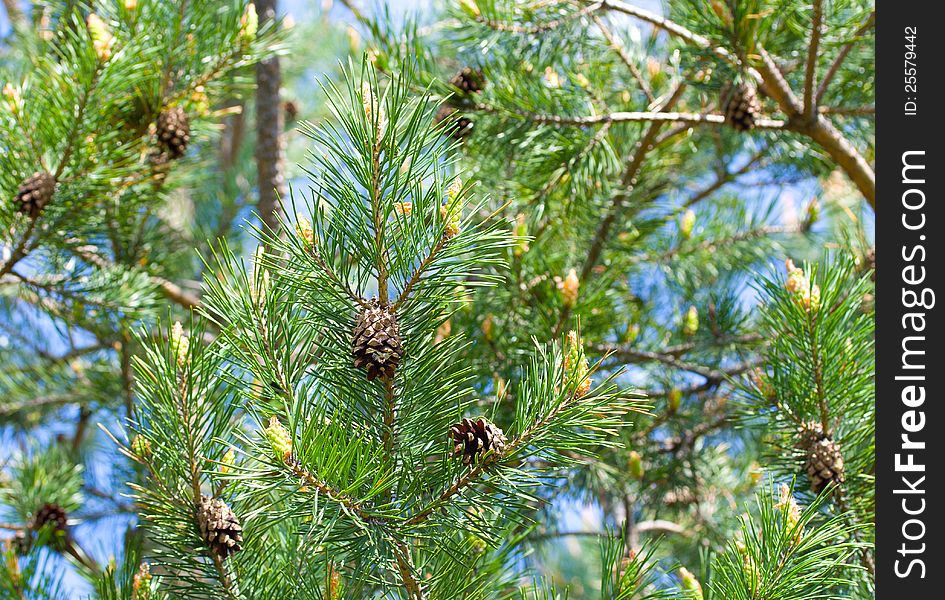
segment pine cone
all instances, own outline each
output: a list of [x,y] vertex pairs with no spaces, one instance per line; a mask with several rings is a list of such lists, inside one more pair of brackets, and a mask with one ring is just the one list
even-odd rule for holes
[[374,380],[377,376],[392,377],[403,355],[403,348],[396,316],[388,307],[381,306],[375,299],[359,316],[353,331],[352,352],[355,367],[367,369],[367,380]]
[[484,88],[486,83],[484,75],[480,70],[469,67],[465,67],[450,79],[450,85],[456,88],[467,95],[480,93]]
[[18,211],[23,214],[27,214],[32,219],[36,219],[52,198],[56,184],[55,178],[50,174],[44,171],[38,171],[22,182],[18,189],[16,196],[16,201],[18,205]]
[[31,524],[31,528],[37,532],[47,525],[51,526],[56,531],[66,532],[67,522],[67,514],[63,508],[57,504],[51,503],[45,503],[34,515]]
[[159,115],[156,122],[156,133],[158,142],[162,149],[168,153],[171,158],[179,158],[184,155],[190,139],[190,129],[187,115],[181,107],[171,107],[163,110]]
[[811,483],[811,490],[818,494],[824,490],[831,482],[838,485],[844,483],[844,464],[842,454],[838,444],[828,438],[824,438],[813,445],[808,452],[806,463],[806,470]]
[[816,443],[826,438],[822,425],[818,422],[811,421],[803,424],[800,430],[797,445],[797,447],[803,449],[805,452],[810,450]]
[[448,104],[445,104],[440,106],[434,118],[434,124],[440,127],[443,134],[455,140],[463,140],[472,132],[473,124],[471,119],[458,113],[454,107]]
[[760,112],[761,107],[754,87],[744,83],[740,83],[723,91],[725,121],[737,131],[746,131],[752,129],[755,124],[755,120]]
[[197,519],[202,537],[213,553],[225,559],[232,554],[241,550],[242,536],[242,528],[236,516],[232,510],[223,500],[203,495],[197,507]]
[[463,454],[463,464],[468,465],[475,460],[477,461],[487,452],[492,450],[500,454],[505,451],[507,440],[502,430],[484,418],[480,417],[474,420],[463,417],[462,421],[450,427],[450,435],[454,444],[453,455]]
[[821,424],[812,422],[804,425],[801,430],[798,445],[806,452],[805,469],[810,480],[812,491],[819,494],[832,482],[838,485],[844,483],[844,464],[842,454],[838,444],[826,435]]

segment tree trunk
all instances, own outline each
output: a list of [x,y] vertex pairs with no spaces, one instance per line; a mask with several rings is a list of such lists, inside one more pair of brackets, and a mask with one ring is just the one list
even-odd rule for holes
[[[278,57],[273,57],[259,63],[256,68],[257,74],[256,112],[257,130],[257,141],[256,154],[259,198],[257,208],[262,220],[263,230],[276,231],[282,211],[279,199],[287,194],[284,170],[285,156],[283,131],[284,121],[280,97],[281,75]],[[277,0],[258,0],[256,4],[259,15],[260,26],[269,20],[275,20]]]

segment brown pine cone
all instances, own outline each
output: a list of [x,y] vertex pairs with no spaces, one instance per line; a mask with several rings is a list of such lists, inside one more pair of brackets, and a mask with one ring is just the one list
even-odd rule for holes
[[805,467],[811,483],[811,490],[819,494],[830,484],[841,485],[844,481],[844,461],[838,444],[828,438],[824,438],[813,445],[808,451]]
[[163,110],[159,115],[156,122],[156,134],[159,146],[172,158],[179,158],[184,155],[190,139],[190,131],[188,118],[182,107],[171,107]]
[[355,368],[366,368],[368,381],[373,380],[379,376],[392,377],[403,355],[403,348],[396,314],[389,307],[383,306],[375,299],[361,312],[354,327],[352,339],[352,353]]
[[463,417],[462,421],[450,427],[450,436],[454,444],[453,455],[463,454],[463,465],[470,465],[474,460],[478,461],[488,451],[493,450],[499,454],[505,452],[507,440],[502,430],[484,418],[480,417],[475,420]]
[[35,513],[31,522],[31,527],[34,531],[38,531],[47,525],[58,531],[65,532],[67,527],[67,514],[63,508],[57,504],[53,503],[45,503]]
[[805,470],[811,483],[811,490],[819,494],[832,482],[838,485],[844,482],[844,464],[839,445],[826,434],[821,424],[816,422],[810,422],[803,425],[799,433],[797,446],[805,452]]
[[471,119],[457,112],[455,108],[449,104],[445,104],[440,106],[434,118],[434,124],[440,127],[443,134],[455,140],[460,141],[464,139],[472,133],[473,123]]
[[761,107],[754,87],[743,82],[723,90],[724,113],[726,122],[737,131],[743,132],[752,129],[755,125],[755,121],[760,113]]
[[234,512],[223,500],[202,495],[196,508],[197,518],[201,536],[213,553],[225,559],[232,554],[241,550],[242,538],[242,527]]
[[451,86],[458,89],[462,93],[467,95],[480,93],[484,89],[486,82],[484,75],[480,70],[469,67],[465,67],[451,78],[449,82]]
[[35,173],[21,183],[16,194],[17,209],[20,213],[28,215],[32,219],[36,219],[51,200],[55,190],[56,180],[52,175],[44,171],[40,171]]

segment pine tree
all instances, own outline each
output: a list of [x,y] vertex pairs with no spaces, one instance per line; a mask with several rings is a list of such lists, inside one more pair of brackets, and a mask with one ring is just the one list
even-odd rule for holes
[[[459,0],[406,23],[368,14],[346,0],[367,39],[349,29],[350,50],[370,63],[326,78],[327,108],[312,110],[322,91],[305,88],[259,111],[244,93],[254,63],[281,50],[284,34],[297,41],[280,65],[288,82],[333,69],[311,40],[340,39],[324,22],[294,33],[242,2],[115,1],[39,3],[33,20],[19,18],[4,69],[0,120],[8,141],[0,207],[0,325],[12,352],[0,369],[0,420],[20,445],[0,477],[1,557],[0,594],[59,598],[76,594],[63,579],[63,560],[71,562],[100,598],[674,598],[873,597],[873,266],[872,4],[864,2],[673,1],[660,16],[627,2]],[[280,109],[290,118],[302,98],[305,142],[288,145],[288,156],[311,181],[285,195],[277,168],[245,235],[237,226],[256,199],[250,118],[269,135],[264,155],[279,157]],[[118,561],[105,562],[86,543],[86,524],[105,515],[133,515]],[[571,528],[575,503],[601,510],[584,531]],[[270,84],[258,101],[279,95]]]
[[[130,505],[120,497],[120,486],[140,476],[99,431],[95,423],[121,420],[135,409],[130,356],[137,351],[132,332],[142,323],[152,322],[171,301],[183,312],[200,302],[187,283],[200,270],[190,254],[195,239],[210,237],[209,223],[225,221],[237,198],[217,205],[202,201],[197,182],[210,182],[206,156],[217,139],[213,131],[245,88],[242,74],[248,66],[280,49],[281,39],[251,22],[252,4],[246,1],[176,2],[110,0],[91,2],[33,2],[2,43],[0,125],[5,140],[0,185],[0,339],[4,360],[0,370],[0,420],[4,433],[1,485],[5,582],[12,597],[75,597],[87,592],[77,580],[90,581],[108,570],[95,526],[112,518],[110,533],[132,523]],[[140,554],[124,556],[123,568],[136,572]],[[108,535],[106,541],[121,550],[121,536]]]
[[[165,571],[160,589],[188,596],[219,594],[236,597],[312,597],[313,590],[336,574],[347,598],[387,592],[414,598],[454,598],[460,589],[472,597],[491,597],[509,587],[507,559],[517,548],[503,536],[522,523],[520,510],[560,467],[591,447],[612,445],[626,412],[639,404],[607,380],[583,394],[576,394],[559,345],[539,346],[524,364],[518,414],[494,422],[489,400],[472,393],[461,335],[435,341],[436,328],[462,305],[461,277],[477,277],[480,286],[495,284],[485,267],[501,268],[503,252],[517,242],[509,223],[485,212],[470,186],[462,186],[449,147],[432,123],[437,107],[426,98],[411,96],[407,77],[379,85],[370,69],[349,73],[346,86],[330,88],[333,120],[311,129],[311,184],[294,210],[312,215],[311,222],[282,223],[286,238],[259,232],[261,246],[249,268],[227,249],[215,254],[202,311],[220,332],[214,342],[204,344],[199,323],[189,339],[180,327],[170,343],[153,344],[136,366],[142,403],[133,430],[150,442],[152,453],[143,461],[152,483],[135,487],[145,528]],[[208,532],[214,529],[241,533],[239,546],[224,553]],[[231,447],[237,457],[231,466],[222,459]],[[299,568],[309,590],[299,590]],[[387,358],[363,354],[365,347]]]
[[[806,455],[792,445],[791,456],[800,461],[790,473],[773,463],[764,420],[739,429],[741,379],[766,363],[772,339],[780,339],[797,323],[762,324],[749,283],[786,256],[818,259],[825,245],[844,248],[819,268],[831,271],[854,259],[869,273],[871,207],[876,202],[872,168],[873,67],[870,46],[874,16],[871,2],[838,3],[683,0],[668,3],[662,15],[626,2],[524,2],[465,0],[406,24],[361,15],[379,68],[392,72],[420,57],[423,83],[436,90],[453,110],[474,125],[458,146],[476,170],[471,175],[496,196],[493,207],[517,223],[517,233],[528,237],[507,254],[512,268],[496,291],[470,294],[470,308],[451,318],[450,331],[473,336],[477,388],[503,399],[499,411],[515,412],[514,393],[521,378],[514,365],[533,339],[549,340],[579,326],[591,361],[603,360],[599,373],[620,374],[644,388],[655,404],[653,414],[624,429],[624,449],[599,452],[601,460],[573,470],[563,490],[555,491],[535,518],[549,525],[535,537],[534,548],[548,555],[530,564],[586,587],[597,583],[565,553],[562,537],[583,545],[586,532],[557,527],[556,499],[585,501],[601,508],[604,527],[623,529],[628,554],[653,536],[667,535],[658,552],[699,573],[713,562],[699,552],[693,538],[718,551],[740,527],[739,512],[749,505],[766,474],[776,481],[807,480],[818,470],[818,491],[852,477],[868,485],[868,444],[856,445],[852,468],[846,442],[832,430]],[[856,516],[856,537],[869,545],[869,513]],[[471,93],[454,83],[466,71],[483,75]],[[776,197],[787,189],[814,196],[793,206]],[[855,425],[873,417],[862,404],[843,419]],[[853,337],[855,353],[872,354],[872,339]],[[850,392],[871,399],[872,387],[859,378]],[[849,322],[830,331],[831,345],[845,339]],[[828,502],[840,514],[855,517],[857,508]],[[869,583],[846,594],[868,597]]]

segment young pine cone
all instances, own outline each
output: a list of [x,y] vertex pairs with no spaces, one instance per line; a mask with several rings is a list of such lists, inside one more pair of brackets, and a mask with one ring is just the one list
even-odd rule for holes
[[190,131],[188,118],[184,110],[180,107],[171,107],[163,110],[159,115],[156,122],[156,134],[159,146],[172,158],[176,159],[184,155],[190,139]]
[[480,70],[469,67],[465,67],[450,79],[450,85],[467,95],[480,93],[484,89],[486,82],[483,74]]
[[486,452],[493,450],[499,454],[505,452],[507,440],[502,430],[484,418],[480,417],[474,420],[463,417],[462,421],[450,427],[450,436],[454,444],[453,455],[463,454],[463,465],[470,465],[474,460],[478,461]]
[[396,314],[375,300],[359,315],[353,331],[352,350],[355,368],[366,368],[368,381],[373,380],[379,376],[392,377],[403,355],[403,348]]
[[28,216],[32,219],[36,219],[52,198],[56,184],[55,178],[50,174],[44,171],[38,171],[22,182],[18,189],[16,196],[17,211]]
[[454,107],[447,104],[440,106],[434,118],[434,124],[440,127],[443,134],[455,140],[460,141],[466,138],[472,132],[473,126],[472,120],[465,116],[458,113]]
[[840,486],[844,481],[844,462],[839,445],[827,436],[819,423],[811,423],[804,426],[801,431],[798,446],[806,452],[805,469],[810,480],[812,491],[819,494],[832,482]]
[[760,112],[761,108],[755,88],[745,83],[740,83],[723,91],[723,97],[725,121],[737,131],[743,132],[752,129],[755,125],[755,121]]
[[67,525],[67,514],[63,508],[57,504],[51,503],[45,503],[36,511],[31,522],[31,527],[34,531],[38,531],[47,525],[51,527],[56,531],[65,532]]
[[240,550],[242,542],[242,526],[232,510],[223,500],[202,495],[197,508],[197,519],[201,536],[213,553],[223,559]]

